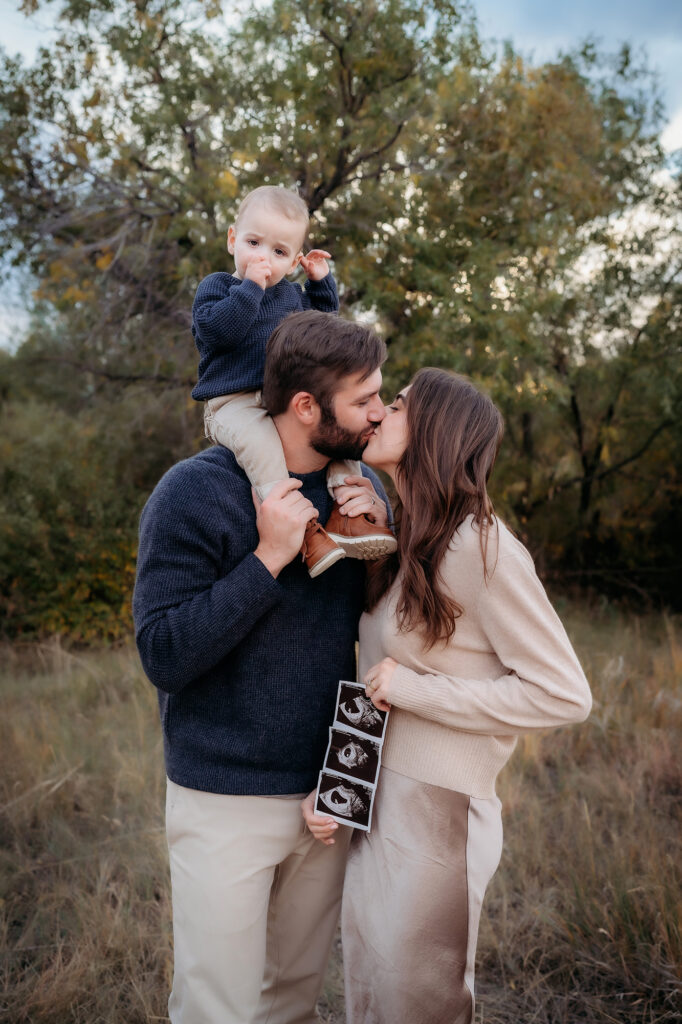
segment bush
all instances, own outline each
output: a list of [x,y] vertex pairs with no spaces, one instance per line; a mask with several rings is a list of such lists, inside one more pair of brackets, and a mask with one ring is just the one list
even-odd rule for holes
[[122,400],[73,414],[55,406],[34,401],[6,403],[0,415],[0,478],[2,485],[0,507],[0,616],[5,637],[65,634],[77,642],[119,638],[129,632],[132,625],[130,603],[134,580],[138,516],[160,472],[176,459],[178,415],[171,419],[177,429],[164,435],[168,399],[141,403],[132,393]]

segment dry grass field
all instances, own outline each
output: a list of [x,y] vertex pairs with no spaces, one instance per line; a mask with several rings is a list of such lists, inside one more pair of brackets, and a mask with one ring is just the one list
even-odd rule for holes
[[[482,1024],[613,1022],[651,1024],[682,1019],[680,841],[681,800],[682,648],[674,620],[659,616],[635,618],[608,606],[558,605],[593,686],[596,708],[585,726],[522,740],[500,783],[506,838],[502,864],[490,888],[479,945],[477,1020]],[[69,654],[56,643],[34,648],[3,648],[0,675],[0,1020],[17,1024],[135,1024],[164,1020],[172,964],[169,899],[162,817],[164,783],[154,690],[144,679],[132,647]],[[330,1024],[343,1022],[342,967],[338,951],[329,969],[319,1016]]]

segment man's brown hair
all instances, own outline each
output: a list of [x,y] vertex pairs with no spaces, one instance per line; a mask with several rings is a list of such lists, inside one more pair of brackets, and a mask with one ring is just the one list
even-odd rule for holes
[[263,404],[272,416],[285,412],[292,397],[301,390],[312,394],[325,413],[332,414],[333,398],[342,377],[361,373],[360,381],[365,380],[384,362],[387,352],[383,340],[369,327],[349,321],[332,314],[312,310],[290,314],[274,331],[267,343],[263,393]]

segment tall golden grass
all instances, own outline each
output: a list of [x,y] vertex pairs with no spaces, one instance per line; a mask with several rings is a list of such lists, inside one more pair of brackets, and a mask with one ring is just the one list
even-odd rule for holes
[[[610,1022],[645,1024],[680,1020],[682,947],[680,874],[682,650],[672,618],[630,616],[606,605],[587,608],[575,604],[559,607],[593,686],[596,704],[588,724],[522,741],[499,786],[505,810],[505,853],[488,895],[479,944],[477,1020],[482,1024]],[[161,744],[153,688],[145,681],[132,647],[71,654],[56,644],[2,649],[0,725],[0,1020],[20,1024],[132,1024],[164,1020],[172,967],[170,908],[162,812],[164,785]],[[338,948],[328,973],[319,1015],[330,1024],[343,1022],[342,963]]]

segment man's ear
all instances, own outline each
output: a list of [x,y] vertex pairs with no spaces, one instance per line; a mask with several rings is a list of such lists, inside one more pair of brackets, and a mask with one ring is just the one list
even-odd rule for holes
[[291,400],[289,407],[301,424],[307,427],[314,427],[318,425],[320,417],[320,407],[314,396],[308,392],[302,391],[295,393]]
[[235,238],[235,233],[234,226],[230,226],[228,229],[227,240],[227,248],[228,252],[232,255],[234,254]]

